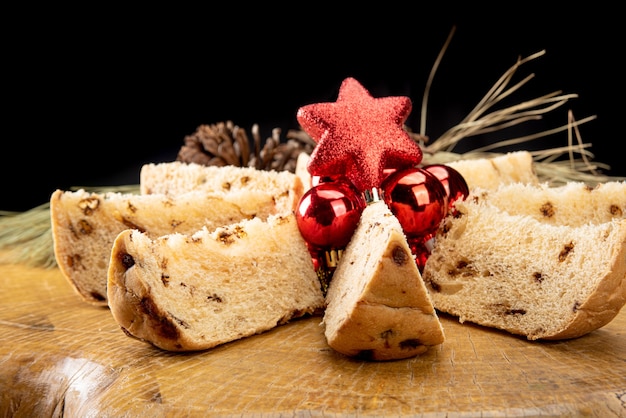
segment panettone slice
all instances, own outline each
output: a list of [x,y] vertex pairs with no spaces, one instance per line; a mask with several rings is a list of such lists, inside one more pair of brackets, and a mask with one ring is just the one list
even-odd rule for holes
[[398,220],[383,201],[376,201],[365,208],[353,237],[340,258],[326,296],[327,307],[323,319],[327,343],[335,350],[346,355],[374,360],[392,360],[412,357],[426,352],[428,348],[443,343],[445,338],[443,329],[411,252],[406,238]]

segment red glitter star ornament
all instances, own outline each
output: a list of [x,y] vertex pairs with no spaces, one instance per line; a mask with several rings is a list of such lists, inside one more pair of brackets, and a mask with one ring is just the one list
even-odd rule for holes
[[297,118],[302,127],[317,142],[308,164],[308,170],[312,176],[345,175],[361,193],[379,187],[385,177],[384,169],[389,168],[402,169],[415,166],[421,162],[423,154],[418,144],[413,141],[404,129],[403,125],[412,109],[412,103],[408,97],[398,96],[375,98],[354,78],[346,78],[341,85],[336,102],[313,104],[301,107],[297,113]]

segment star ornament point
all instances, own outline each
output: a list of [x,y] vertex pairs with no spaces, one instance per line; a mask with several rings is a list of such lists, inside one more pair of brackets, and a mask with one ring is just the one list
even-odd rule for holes
[[384,178],[384,169],[389,168],[403,169],[420,164],[423,154],[417,143],[410,138],[403,125],[412,109],[411,99],[403,96],[394,96],[375,98],[354,78],[347,78],[342,82],[336,102],[312,104],[299,108],[297,118],[302,127],[317,142],[308,164],[308,170],[313,175],[345,175],[362,192],[379,186]]

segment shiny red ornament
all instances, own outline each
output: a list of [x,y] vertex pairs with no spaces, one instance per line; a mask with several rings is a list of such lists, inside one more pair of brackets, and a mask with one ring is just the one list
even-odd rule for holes
[[436,176],[444,186],[448,197],[448,206],[449,210],[453,209],[454,202],[460,199],[463,200],[468,196],[469,192],[468,186],[463,176],[455,169],[449,166],[442,164],[432,164],[422,167]]
[[346,78],[341,85],[337,102],[311,104],[300,108],[297,113],[297,119],[305,131],[317,142],[307,166],[309,173],[313,176],[321,176],[346,175],[360,193],[379,187],[385,177],[384,168],[404,169],[421,163],[423,155],[420,147],[408,134],[404,128],[404,124],[412,108],[411,99],[402,96],[375,98],[354,78]]
[[432,248],[434,239],[432,234],[425,237],[415,238],[409,239],[407,240],[412,253],[415,257],[415,261],[420,272],[423,273],[424,268],[427,261],[430,255]]
[[398,219],[408,239],[423,239],[434,233],[447,213],[448,204],[447,193],[442,183],[430,172],[421,168],[415,167],[405,170],[399,170],[389,175],[382,184],[383,198],[392,212]]
[[360,219],[361,214],[366,204],[361,194],[357,192],[351,184],[343,181],[338,180],[329,182],[320,183],[316,186],[310,188],[302,197],[296,212],[297,223],[302,236],[312,250],[319,249],[327,250],[334,249],[343,249],[349,242]]

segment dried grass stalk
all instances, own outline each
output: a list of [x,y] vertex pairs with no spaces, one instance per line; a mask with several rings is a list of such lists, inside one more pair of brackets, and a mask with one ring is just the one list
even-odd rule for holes
[[56,263],[52,249],[53,242],[50,226],[49,203],[46,203],[25,212],[14,212],[0,211],[0,218],[0,264],[23,263],[27,265],[48,268],[55,267]]
[[424,159],[431,163],[445,163],[462,159],[489,158],[504,154],[493,150],[515,147],[523,149],[522,145],[532,141],[565,131],[569,134],[567,146],[551,148],[532,152],[537,174],[540,180],[554,186],[571,181],[581,181],[591,185],[612,180],[623,181],[626,177],[607,176],[601,172],[611,168],[605,164],[592,162],[594,156],[589,150],[592,144],[583,142],[578,127],[583,124],[596,119],[595,115],[576,121],[570,109],[568,113],[567,124],[529,135],[503,140],[462,153],[453,152],[460,141],[479,135],[496,132],[530,121],[541,119],[543,115],[562,106],[571,99],[576,98],[577,94],[562,94],[561,90],[507,107],[496,109],[497,105],[517,91],[533,78],[535,74],[531,74],[509,87],[518,69],[524,64],[545,54],[545,50],[517,60],[497,81],[462,121],[452,127],[434,141],[426,143],[426,121],[427,101],[435,72],[438,67],[454,33],[453,28],[434,64],[427,82],[422,102],[421,125],[419,134],[410,134],[420,145],[424,153]]

